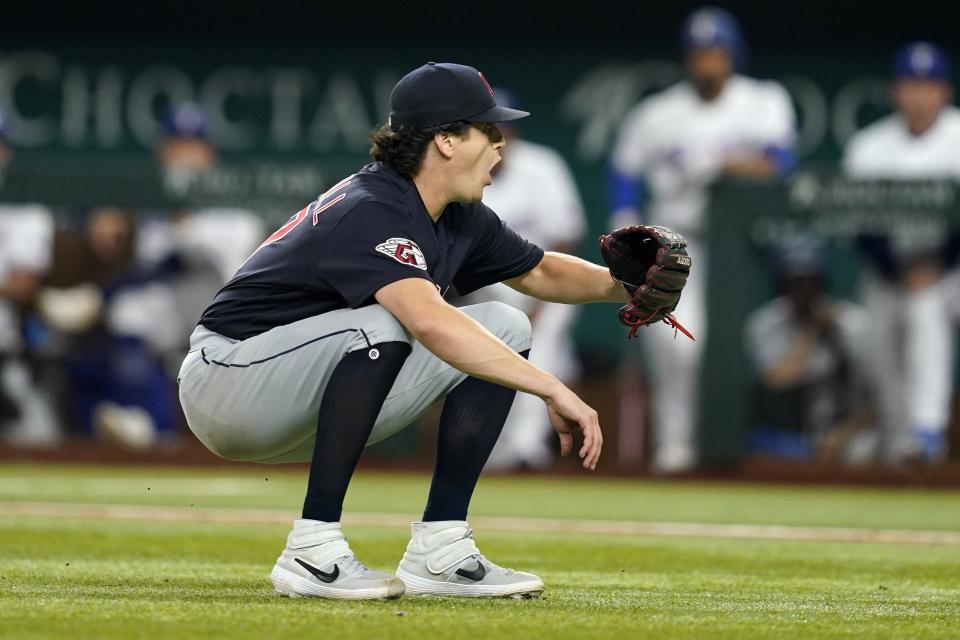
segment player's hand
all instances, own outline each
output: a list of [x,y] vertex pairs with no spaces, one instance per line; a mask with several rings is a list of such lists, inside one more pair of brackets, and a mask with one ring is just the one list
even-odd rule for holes
[[583,467],[590,470],[594,470],[599,459],[603,440],[597,412],[585,403],[570,390],[564,387],[558,393],[545,399],[551,424],[558,433],[561,446],[561,455],[568,456],[573,448],[575,431],[580,431],[583,436],[583,443],[579,451]]

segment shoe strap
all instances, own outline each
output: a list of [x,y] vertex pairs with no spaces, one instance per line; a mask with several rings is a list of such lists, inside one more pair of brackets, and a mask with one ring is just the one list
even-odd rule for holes
[[320,545],[293,549],[293,555],[299,557],[314,564],[320,568],[324,568],[339,559],[349,564],[356,559],[346,540],[325,543]]
[[322,567],[327,565],[338,558],[346,556],[353,559],[354,555],[347,542],[338,523],[318,523],[314,526],[304,526],[297,524],[288,536],[287,548],[294,551]]
[[339,523],[326,523],[300,520],[296,522],[294,527],[288,535],[287,546],[291,549],[297,549],[338,542],[346,542]]
[[430,552],[427,561],[427,570],[436,575],[442,574],[459,565],[471,557],[480,557],[480,553],[472,537],[472,531],[468,529],[467,536],[452,542]]

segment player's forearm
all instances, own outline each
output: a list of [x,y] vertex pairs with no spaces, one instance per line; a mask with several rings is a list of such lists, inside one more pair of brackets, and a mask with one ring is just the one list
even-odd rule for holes
[[26,304],[36,293],[39,287],[40,279],[36,274],[26,271],[15,271],[9,275],[5,281],[0,282],[0,298],[12,300],[15,304]]
[[724,174],[731,177],[751,179],[769,179],[778,176],[777,166],[774,160],[765,156],[756,156],[754,157],[732,160],[725,163],[723,170]]
[[807,370],[809,359],[816,345],[816,333],[806,331],[799,335],[791,350],[785,358],[770,369],[764,376],[764,381],[770,388],[781,389],[799,383]]
[[573,304],[596,302],[610,302],[623,303],[629,299],[622,285],[613,280],[608,269],[573,256],[560,253],[546,252],[543,259],[534,269],[520,277],[507,281],[506,284],[523,293],[546,301]]
[[417,340],[437,357],[461,371],[470,375],[547,399],[553,396],[562,385],[552,376],[534,366],[472,318],[455,308],[442,303],[446,308],[437,305],[426,314],[427,318],[420,321],[408,328]]

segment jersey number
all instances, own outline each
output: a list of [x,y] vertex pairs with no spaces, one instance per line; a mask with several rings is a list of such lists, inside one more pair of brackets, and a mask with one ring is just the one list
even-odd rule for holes
[[[320,214],[344,199],[347,195],[344,190],[352,181],[353,176],[351,175],[335,185],[308,206],[302,209],[272,234],[255,250],[254,254],[264,247],[283,238],[312,213],[312,224],[316,226]],[[326,199],[336,192],[342,192],[331,199]]]

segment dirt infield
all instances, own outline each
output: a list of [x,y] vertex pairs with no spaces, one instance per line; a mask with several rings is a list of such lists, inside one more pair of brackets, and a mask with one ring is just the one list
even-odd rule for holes
[[[498,531],[576,533],[606,535],[653,536],[704,538],[909,544],[960,545],[960,532],[820,527],[772,526],[732,524],[582,520],[478,516],[471,519],[472,526]],[[0,515],[13,516],[185,522],[202,522],[289,525],[295,514],[283,510],[261,509],[155,507],[128,505],[113,505],[54,503],[0,502]],[[410,516],[403,514],[375,513],[344,514],[343,522],[348,525],[405,528],[409,526]]]

